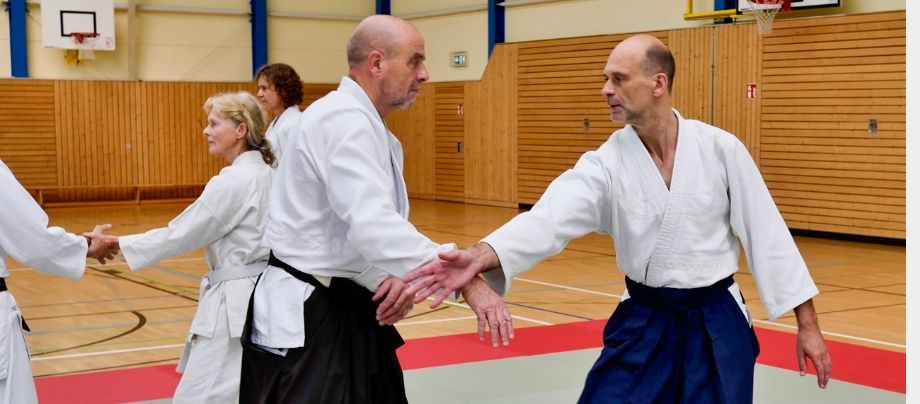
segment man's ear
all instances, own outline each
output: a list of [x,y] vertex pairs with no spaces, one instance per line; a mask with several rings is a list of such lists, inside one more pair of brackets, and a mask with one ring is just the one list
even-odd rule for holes
[[668,88],[669,84],[667,75],[664,73],[657,73],[652,77],[655,83],[653,91],[654,96],[660,96],[669,92]]
[[384,55],[378,50],[373,50],[368,54],[367,61],[369,65],[371,73],[374,78],[379,77],[382,73],[382,65],[384,62]]

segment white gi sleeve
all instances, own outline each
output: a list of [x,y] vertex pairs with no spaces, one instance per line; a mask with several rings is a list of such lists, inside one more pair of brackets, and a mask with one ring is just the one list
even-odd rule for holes
[[818,290],[782,217],[771,196],[757,167],[742,143],[736,140],[733,149],[727,157],[727,176],[729,184],[730,211],[730,222],[734,233],[739,237],[744,248],[748,265],[754,276],[760,297],[766,308],[769,318],[773,320],[816,295]]
[[15,178],[7,166],[0,160],[0,226],[0,248],[18,261],[41,272],[77,279],[81,277],[85,270],[88,246],[85,238],[68,232],[59,227],[48,227],[48,216]]
[[131,269],[135,271],[149,266],[160,260],[189,252],[212,243],[230,232],[239,222],[247,210],[239,200],[241,192],[234,192],[232,178],[225,178],[219,175],[211,179],[198,199],[189,206],[165,227],[156,229],[140,234],[119,237],[119,243],[124,257]]
[[389,191],[394,181],[388,174],[388,168],[380,165],[374,152],[387,145],[386,140],[375,142],[368,116],[356,108],[339,112],[333,117],[324,121],[322,131],[332,134],[322,144],[324,149],[308,151],[316,154],[312,161],[321,162],[316,169],[325,185],[325,190],[331,207],[338,217],[349,226],[346,237],[348,241],[372,266],[398,277],[403,277],[410,271],[435,258],[439,251],[453,249],[452,245],[442,246],[425,237],[407,220],[398,213]]
[[504,295],[507,291],[512,277],[529,269],[542,260],[562,251],[570,240],[610,227],[612,211],[610,200],[612,189],[609,177],[601,162],[597,152],[588,152],[579,159],[574,168],[567,171],[554,180],[531,210],[517,216],[482,240],[493,248],[499,259],[502,270],[494,270],[483,273],[484,278],[497,293]]

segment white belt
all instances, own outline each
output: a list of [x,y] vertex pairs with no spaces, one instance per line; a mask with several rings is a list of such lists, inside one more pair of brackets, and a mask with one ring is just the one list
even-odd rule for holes
[[241,266],[224,268],[219,268],[209,271],[205,276],[209,285],[213,285],[230,280],[247,278],[260,275],[265,269],[267,265],[267,261],[261,261]]

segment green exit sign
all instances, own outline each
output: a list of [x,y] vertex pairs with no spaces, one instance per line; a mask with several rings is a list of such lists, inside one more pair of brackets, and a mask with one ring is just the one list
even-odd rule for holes
[[460,52],[452,52],[450,55],[450,65],[454,67],[463,67],[467,66],[467,51],[462,51]]

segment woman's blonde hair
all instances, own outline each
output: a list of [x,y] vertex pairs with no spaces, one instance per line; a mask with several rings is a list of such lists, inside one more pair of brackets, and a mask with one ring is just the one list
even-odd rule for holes
[[248,130],[246,141],[247,150],[253,150],[260,151],[266,164],[274,165],[276,158],[271,148],[270,142],[264,137],[265,123],[265,116],[257,99],[248,92],[241,91],[234,93],[220,93],[209,98],[202,107],[207,114],[214,112],[224,118],[230,120],[238,125],[245,124]]

